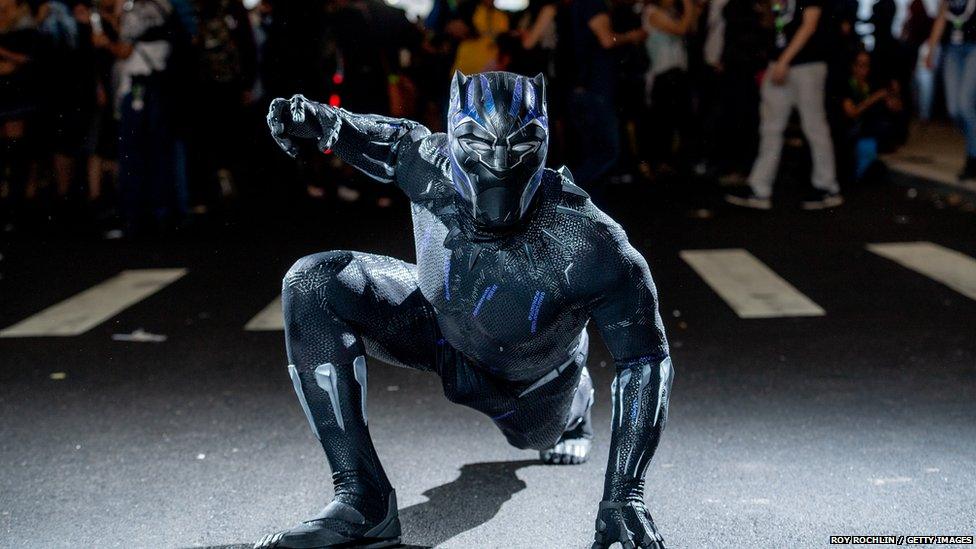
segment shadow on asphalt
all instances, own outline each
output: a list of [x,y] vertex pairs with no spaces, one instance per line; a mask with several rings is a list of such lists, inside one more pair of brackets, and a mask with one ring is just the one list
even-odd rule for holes
[[[396,549],[430,549],[462,533],[475,528],[491,520],[498,512],[503,504],[515,494],[525,488],[526,484],[515,475],[522,468],[541,464],[537,459],[530,460],[487,462],[462,465],[458,479],[422,492],[429,500],[399,510],[399,516],[403,530],[402,538],[420,545],[399,545]],[[254,544],[235,543],[223,545],[209,546],[201,549],[250,549]]]
[[525,467],[541,465],[540,460],[530,460],[487,462],[462,465],[458,479],[422,492],[429,500],[398,510],[403,532],[403,539],[429,547],[436,546],[455,536],[484,524],[495,516],[503,504],[515,494],[525,488],[526,484],[516,476],[516,472]]

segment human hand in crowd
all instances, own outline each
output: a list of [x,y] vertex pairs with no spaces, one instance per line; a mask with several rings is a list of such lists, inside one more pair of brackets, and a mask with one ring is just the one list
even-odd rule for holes
[[95,48],[109,48],[111,44],[111,40],[107,37],[105,33],[92,33],[92,43]]
[[96,103],[98,107],[105,107],[108,103],[108,94],[105,86],[100,83],[96,87]]
[[26,55],[0,47],[0,70],[0,74],[9,74],[15,70],[18,66],[29,62],[30,58]]
[[936,48],[932,47],[928,47],[925,56],[925,67],[930,70],[933,70],[935,67],[935,52]]
[[903,105],[901,93],[900,84],[896,81],[892,81],[888,88],[884,99],[886,107],[893,112],[899,112],[903,109]]
[[789,65],[780,61],[776,61],[770,68],[768,76],[773,84],[778,85],[783,85],[786,81],[789,71]]
[[267,116],[267,124],[276,143],[290,156],[297,157],[300,151],[295,141],[296,139],[313,140],[320,150],[329,150],[337,140],[341,122],[333,107],[310,101],[298,93],[290,99],[276,98],[271,102]]

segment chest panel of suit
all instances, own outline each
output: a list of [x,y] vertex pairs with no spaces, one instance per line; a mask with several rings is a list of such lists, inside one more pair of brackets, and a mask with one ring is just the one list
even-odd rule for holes
[[578,286],[573,284],[573,269],[585,247],[574,249],[559,236],[565,232],[552,215],[537,215],[524,230],[503,239],[482,240],[468,228],[452,200],[438,203],[415,203],[412,208],[420,290],[435,309],[443,336],[452,346],[480,365],[502,377],[510,379],[529,379],[565,361],[585,325],[587,316]]

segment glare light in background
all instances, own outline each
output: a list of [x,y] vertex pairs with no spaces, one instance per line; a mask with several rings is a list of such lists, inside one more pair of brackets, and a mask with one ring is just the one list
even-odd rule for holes
[[494,6],[498,9],[503,11],[518,12],[527,9],[529,5],[529,0],[494,0]]
[[243,0],[243,4],[246,10],[251,10],[255,8],[259,5],[261,0]]
[[[387,5],[401,9],[405,12],[407,18],[411,21],[415,21],[427,17],[433,7],[433,0],[384,0]],[[494,6],[500,10],[512,12],[518,12],[527,9],[529,4],[529,0],[494,0]],[[257,0],[248,0],[256,3]]]
[[433,0],[384,0],[387,5],[398,8],[403,10],[408,20],[413,21],[424,18],[429,14],[433,6]]

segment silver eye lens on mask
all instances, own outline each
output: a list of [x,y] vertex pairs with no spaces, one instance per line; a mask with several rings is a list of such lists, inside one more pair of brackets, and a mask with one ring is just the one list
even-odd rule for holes
[[466,139],[461,140],[462,145],[473,150],[477,152],[488,152],[493,148],[488,144],[480,140]]

